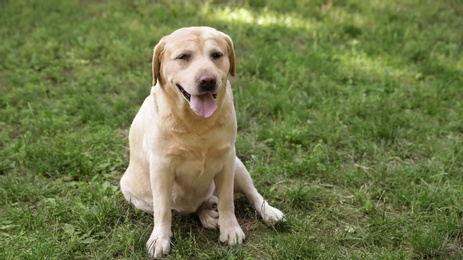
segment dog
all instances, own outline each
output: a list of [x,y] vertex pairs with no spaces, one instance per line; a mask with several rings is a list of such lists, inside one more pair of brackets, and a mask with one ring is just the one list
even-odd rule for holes
[[153,81],[150,95],[145,99],[133,121],[129,132],[130,153],[129,166],[120,181],[121,191],[126,199],[139,209],[154,215],[154,228],[146,244],[148,252],[153,258],[163,257],[170,252],[172,231],[171,230],[171,209],[184,213],[196,213],[200,221],[205,228],[220,230],[219,241],[233,245],[242,243],[245,237],[234,213],[234,192],[244,194],[266,224],[271,225],[284,219],[284,214],[279,210],[269,205],[255,188],[248,172],[242,162],[236,157],[235,144],[237,125],[231,86],[229,79],[235,76],[236,61],[233,43],[230,37],[224,33],[209,27],[190,27],[179,29],[161,39],[155,47],[152,61]]

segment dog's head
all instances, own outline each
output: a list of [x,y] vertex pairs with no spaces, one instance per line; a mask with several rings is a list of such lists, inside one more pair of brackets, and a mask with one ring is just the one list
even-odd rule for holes
[[235,55],[232,41],[229,36],[210,27],[190,27],[180,29],[167,36],[163,37],[154,49],[153,62],[153,87],[159,82],[160,87],[173,88],[169,90],[173,97],[189,103],[191,109],[200,116],[205,117],[211,116],[217,108],[217,96],[225,93],[228,75],[235,76]]

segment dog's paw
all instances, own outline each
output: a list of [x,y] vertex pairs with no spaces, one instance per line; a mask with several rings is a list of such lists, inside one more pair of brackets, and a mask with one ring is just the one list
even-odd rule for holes
[[217,197],[214,196],[207,199],[196,213],[199,219],[204,227],[210,229],[217,229],[218,227],[218,221],[219,215],[217,209],[217,205],[218,201]]
[[276,224],[276,223],[280,221],[284,221],[284,214],[279,210],[278,209],[271,206],[265,201],[264,202],[259,208],[255,209],[260,213],[263,220],[266,225],[272,226]]
[[166,235],[161,232],[159,232],[155,229],[154,229],[146,245],[147,246],[147,250],[150,256],[156,259],[167,255],[170,251],[170,246],[171,242],[170,239],[171,233]]
[[240,226],[236,225],[234,226],[224,228],[220,227],[220,236],[219,238],[222,243],[228,243],[228,245],[232,245],[241,244],[245,239],[245,235]]
[[218,221],[219,215],[217,211],[218,210],[210,209],[202,209],[197,212],[197,215],[203,226],[204,227],[210,229],[217,229],[218,227]]

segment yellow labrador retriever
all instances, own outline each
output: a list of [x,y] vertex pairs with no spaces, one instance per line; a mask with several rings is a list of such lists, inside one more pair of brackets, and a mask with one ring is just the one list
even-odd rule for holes
[[245,166],[235,155],[235,143],[237,126],[231,87],[227,77],[235,75],[235,55],[232,40],[225,34],[209,27],[192,27],[180,29],[162,38],[155,48],[153,58],[153,86],[150,94],[145,100],[133,122],[129,133],[130,151],[130,163],[120,182],[122,192],[126,199],[137,208],[154,215],[154,227],[147,244],[148,253],[155,258],[161,257],[169,253],[171,241],[171,209],[184,213],[196,213],[204,227],[220,230],[220,241],[231,245],[243,243],[245,236],[234,214],[234,192],[243,193],[263,219],[265,223],[271,225],[285,217],[281,211],[269,205],[257,191]]

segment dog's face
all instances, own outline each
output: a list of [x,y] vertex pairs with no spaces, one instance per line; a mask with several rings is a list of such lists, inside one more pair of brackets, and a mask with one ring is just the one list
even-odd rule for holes
[[192,110],[198,115],[206,118],[211,116],[217,108],[217,103],[218,95],[224,94],[227,83],[228,75],[235,76],[235,56],[232,42],[229,36],[212,28],[206,27],[190,27],[180,29],[167,36],[163,37],[155,48],[153,58],[153,86],[159,81],[161,87],[165,87],[170,96],[180,102],[187,102]]

